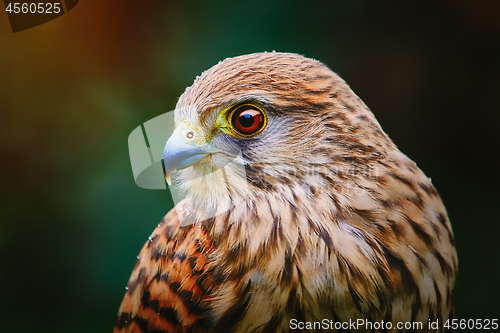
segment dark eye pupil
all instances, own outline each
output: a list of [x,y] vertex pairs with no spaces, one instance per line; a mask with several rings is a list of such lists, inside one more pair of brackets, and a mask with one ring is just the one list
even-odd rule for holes
[[244,135],[251,135],[261,130],[265,123],[265,117],[262,111],[247,105],[244,105],[234,111],[233,115],[231,120],[235,130]]
[[245,128],[251,127],[254,123],[254,117],[252,114],[244,113],[240,115],[239,120],[240,123],[242,127],[247,127]]

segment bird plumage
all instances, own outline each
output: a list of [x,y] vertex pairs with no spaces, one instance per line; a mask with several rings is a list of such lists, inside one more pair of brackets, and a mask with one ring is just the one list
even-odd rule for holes
[[[241,153],[237,162],[244,166],[248,190],[240,203],[221,191],[228,185],[214,172],[196,182],[186,182],[194,176],[207,175],[207,167],[217,162],[214,158],[177,171],[177,187],[183,187],[188,197],[169,212],[142,249],[127,287],[115,327],[116,332],[289,332],[292,318],[300,322],[316,322],[326,319],[336,322],[365,319],[375,322],[422,322],[424,333],[429,320],[447,320],[453,311],[452,298],[457,262],[452,229],[440,197],[429,179],[408,157],[401,153],[382,129],[369,109],[342,79],[320,62],[294,54],[273,52],[253,54],[226,59],[202,74],[180,98],[176,108],[176,125],[184,124],[200,135],[202,141],[222,150],[238,149]],[[262,132],[252,137],[239,136],[226,128],[230,124],[220,120],[225,111],[243,103],[251,103],[265,111],[267,124]],[[215,206],[228,207],[215,214],[206,214]]]

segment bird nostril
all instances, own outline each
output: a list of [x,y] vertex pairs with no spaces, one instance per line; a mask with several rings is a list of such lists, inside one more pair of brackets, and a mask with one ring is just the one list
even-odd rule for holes
[[186,135],[186,136],[188,139],[192,139],[194,137],[194,133],[191,131],[189,131]]

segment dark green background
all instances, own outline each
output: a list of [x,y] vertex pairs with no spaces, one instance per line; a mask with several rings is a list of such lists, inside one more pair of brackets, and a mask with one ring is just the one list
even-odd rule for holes
[[130,132],[142,123],[174,108],[177,98],[198,74],[226,57],[267,50],[296,52],[322,61],[348,81],[355,92],[368,104],[394,142],[426,172],[442,195],[454,228],[459,256],[459,275],[456,288],[457,318],[498,318],[500,313],[499,188],[499,58],[500,10],[498,1],[412,2],[353,1],[333,2],[230,2],[104,1],[82,0],[71,12],[42,26],[12,34],[3,7],[0,17],[0,332],[110,332],[136,255],[160,219],[172,208],[166,191],[143,190],[134,184],[126,141]]

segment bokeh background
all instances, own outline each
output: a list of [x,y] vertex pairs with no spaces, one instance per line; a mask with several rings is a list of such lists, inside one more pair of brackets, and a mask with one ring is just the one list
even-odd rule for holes
[[145,121],[173,109],[180,94],[202,72],[226,57],[267,50],[296,52],[322,61],[344,78],[372,110],[394,142],[424,170],[441,193],[454,228],[459,256],[459,275],[456,287],[456,318],[496,318],[500,317],[499,178],[500,7],[498,1],[411,2],[361,1],[323,2],[240,2],[202,1],[197,2],[82,0],[71,12],[43,25],[15,34],[11,32],[6,13],[0,6],[0,332],[110,332],[137,254],[158,222],[171,207],[167,191],[143,190],[134,184],[126,142],[130,132]]

